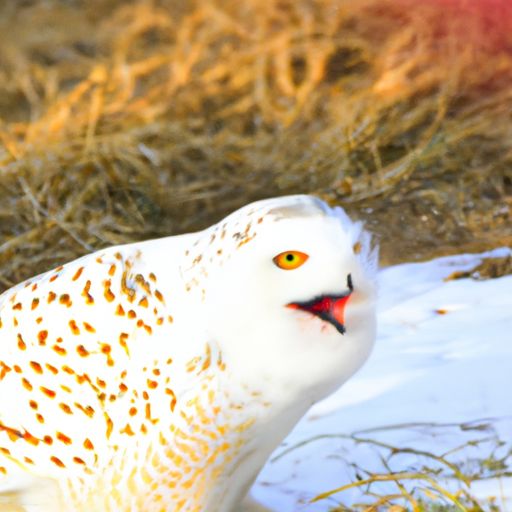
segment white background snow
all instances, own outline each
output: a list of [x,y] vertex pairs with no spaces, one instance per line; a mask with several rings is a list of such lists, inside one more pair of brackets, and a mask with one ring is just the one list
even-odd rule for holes
[[[362,498],[358,490],[349,490],[310,505],[309,500],[321,492],[339,487],[354,480],[355,465],[373,471],[383,471],[380,455],[388,455],[390,451],[368,443],[356,443],[345,436],[358,432],[358,436],[394,445],[400,448],[409,447],[441,454],[473,440],[481,440],[476,446],[466,447],[450,455],[450,460],[467,462],[488,457],[492,452],[497,458],[512,448],[512,275],[486,280],[463,279],[444,281],[453,271],[473,269],[485,256],[503,256],[511,253],[510,249],[502,249],[481,255],[465,255],[442,258],[426,263],[404,264],[382,270],[379,276],[378,337],[374,353],[361,371],[336,393],[313,408],[276,451],[260,475],[252,490],[253,497],[277,512],[324,512],[340,502],[348,506]],[[484,480],[471,484],[471,493],[483,500],[494,495],[501,510],[512,510],[512,479],[503,477]],[[421,461],[416,454],[403,454],[392,457],[390,469],[397,471],[421,467]],[[311,442],[287,451],[291,447],[307,440]],[[506,443],[496,449],[497,437]],[[311,441],[313,437],[326,435],[334,436]],[[492,430],[475,428],[486,424]],[[382,431],[382,426],[396,426]]]

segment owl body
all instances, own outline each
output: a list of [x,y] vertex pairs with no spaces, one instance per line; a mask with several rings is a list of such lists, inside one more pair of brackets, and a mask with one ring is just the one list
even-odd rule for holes
[[[86,256],[12,288],[0,296],[0,511],[186,511],[227,512],[235,509],[272,450],[312,404],[349,377],[367,357],[374,337],[372,282],[366,276],[370,253],[359,259],[352,248],[362,231],[315,199],[303,195],[251,204],[203,232],[110,248]],[[345,233],[345,238],[325,247],[327,262],[341,259],[335,248],[345,247],[347,264],[329,276],[314,273],[318,285],[279,284],[283,271],[274,272],[271,255],[303,236],[301,229],[315,233],[326,224],[324,237]],[[286,296],[304,298],[322,291],[342,291],[348,272],[360,283],[360,297],[354,292],[352,318],[355,343],[316,317],[287,309]],[[308,251],[318,246],[318,241],[310,241]],[[356,328],[360,318],[367,323]],[[347,309],[347,335],[350,316]]]

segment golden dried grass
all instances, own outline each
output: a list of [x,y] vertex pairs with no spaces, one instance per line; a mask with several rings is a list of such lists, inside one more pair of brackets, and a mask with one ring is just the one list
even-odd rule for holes
[[[497,488],[505,489],[506,481],[512,474],[510,467],[512,452],[509,441],[500,436],[496,427],[499,420],[486,419],[459,424],[453,423],[412,423],[384,426],[347,434],[325,434],[306,439],[281,451],[272,461],[287,457],[300,457],[300,450],[311,444],[326,441],[330,442],[332,459],[338,461],[340,474],[352,476],[351,480],[340,487],[325,491],[313,498],[311,502],[322,501],[327,505],[334,505],[332,512],[352,511],[371,512],[385,511],[404,512],[482,512],[486,510],[493,512],[506,509],[505,493],[488,496],[474,487],[480,482],[494,480]],[[401,444],[396,443],[396,433],[402,440]],[[451,438],[447,445],[442,441]]]
[[332,202],[343,203],[353,215],[368,219],[370,227],[380,235],[386,262],[469,248],[479,248],[512,243],[509,226],[512,201],[511,147],[512,7],[507,0],[433,0],[424,3],[411,0],[287,0],[203,1],[149,0],[31,1],[2,3],[0,12],[0,286],[4,287],[46,268],[101,246],[201,228],[244,203],[265,196],[301,192],[315,193]]

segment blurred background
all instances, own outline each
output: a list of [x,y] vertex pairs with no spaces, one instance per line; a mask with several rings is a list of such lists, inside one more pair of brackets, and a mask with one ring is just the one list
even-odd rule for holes
[[249,201],[275,195],[307,192],[344,206],[352,216],[364,219],[380,241],[383,264],[511,244],[512,162],[512,3],[508,0],[216,0],[6,0],[0,3],[0,288],[102,246],[200,229]]

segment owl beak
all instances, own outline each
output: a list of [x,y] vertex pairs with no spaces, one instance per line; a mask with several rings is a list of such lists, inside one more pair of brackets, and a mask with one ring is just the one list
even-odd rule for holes
[[287,307],[298,310],[306,311],[332,324],[337,329],[340,334],[344,334],[346,332],[344,316],[346,304],[350,298],[353,291],[353,286],[350,273],[347,277],[347,282],[348,292],[341,294],[327,294],[318,296],[310,300],[301,302],[295,302],[287,304]]

